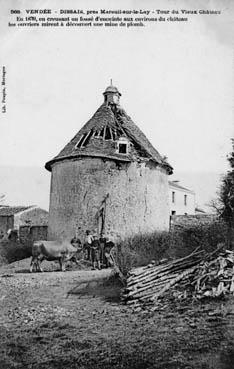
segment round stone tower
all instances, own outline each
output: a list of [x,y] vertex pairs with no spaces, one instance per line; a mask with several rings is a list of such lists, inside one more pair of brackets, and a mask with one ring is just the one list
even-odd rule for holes
[[55,158],[45,164],[45,168],[51,172],[51,186],[48,235],[50,239],[71,239],[75,234],[82,238],[88,229],[99,234],[103,233],[122,238],[140,233],[146,233],[158,230],[167,230],[169,225],[168,180],[168,175],[172,173],[172,167],[164,160],[142,132],[133,122],[119,104],[121,94],[116,87],[110,85],[104,92],[104,102],[93,116]]

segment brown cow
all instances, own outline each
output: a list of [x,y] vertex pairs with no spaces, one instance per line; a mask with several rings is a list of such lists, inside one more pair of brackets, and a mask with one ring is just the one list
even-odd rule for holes
[[30,266],[30,272],[33,272],[35,269],[42,272],[41,263],[44,260],[53,261],[58,260],[60,265],[61,271],[65,271],[65,262],[71,260],[77,263],[77,255],[79,252],[81,250],[71,245],[71,243],[65,241],[61,242],[57,241],[46,241],[42,240],[40,241],[34,241],[32,248],[32,258]]

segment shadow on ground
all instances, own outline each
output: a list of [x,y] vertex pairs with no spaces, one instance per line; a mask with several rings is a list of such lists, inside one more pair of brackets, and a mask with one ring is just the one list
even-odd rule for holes
[[114,275],[109,277],[101,279],[94,279],[90,281],[84,281],[68,292],[68,296],[70,294],[83,296],[88,295],[86,296],[100,297],[104,299],[105,301],[110,302],[120,302],[121,300],[121,291],[123,287],[123,286],[120,280]]
[[34,272],[30,272],[30,270],[29,269],[25,269],[17,270],[13,273],[20,274],[32,274],[30,275],[39,274],[48,273],[61,272],[60,268],[58,266],[57,270],[56,268],[52,270],[43,270],[43,272],[38,272],[40,271]]

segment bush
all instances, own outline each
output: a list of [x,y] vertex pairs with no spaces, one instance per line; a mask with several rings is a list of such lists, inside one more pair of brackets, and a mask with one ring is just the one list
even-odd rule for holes
[[4,239],[0,241],[0,265],[1,265],[23,259],[31,256],[31,246],[28,244],[23,244],[18,241],[13,241],[5,239]]
[[217,221],[211,222],[213,223],[196,225],[178,229],[168,232],[155,232],[148,234],[141,234],[130,237],[120,242],[116,248],[116,261],[123,274],[126,275],[129,270],[134,267],[146,265],[153,260],[158,261],[163,258],[172,259],[186,256],[199,247],[207,252],[211,252],[216,249],[218,243],[223,242],[227,244],[227,228],[224,223]]
[[114,257],[115,261],[124,275],[127,275],[128,271],[135,267],[135,266],[140,264],[140,255],[135,251],[130,249],[129,244],[120,243],[112,250],[112,254]]

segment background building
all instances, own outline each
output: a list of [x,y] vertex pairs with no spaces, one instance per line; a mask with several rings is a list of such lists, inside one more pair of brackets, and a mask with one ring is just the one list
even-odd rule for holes
[[48,226],[48,213],[47,211],[36,206],[0,206],[0,232],[5,233],[10,229],[18,230],[22,226],[32,227],[33,226]]
[[195,192],[186,188],[181,186],[178,181],[169,181],[169,197],[170,211],[170,215],[194,215],[195,213]]
[[87,229],[98,232],[100,234],[104,232],[115,237],[118,235],[124,237],[139,233],[143,233],[158,230],[167,230],[169,226],[168,175],[172,173],[172,168],[151,144],[143,133],[120,106],[119,101],[121,95],[117,88],[111,85],[104,92],[104,102],[92,117],[56,157],[47,163],[45,167],[51,172],[51,185],[48,236],[51,239],[68,239],[77,234],[82,237]]

